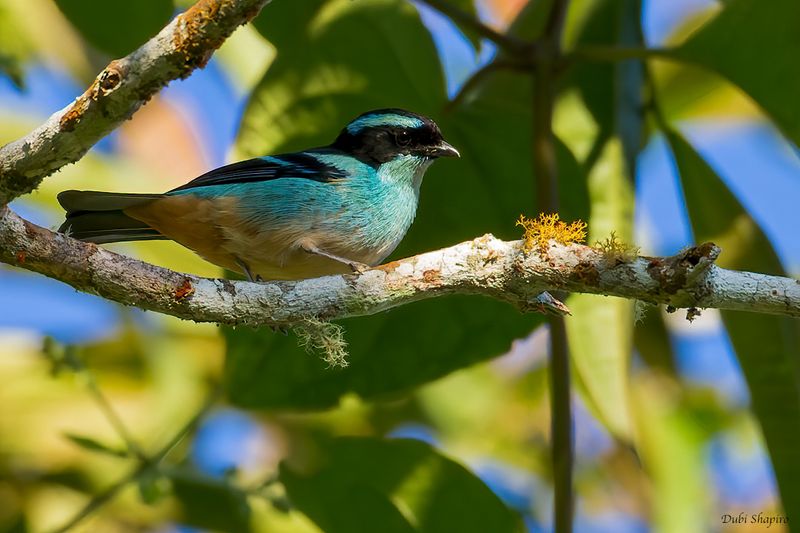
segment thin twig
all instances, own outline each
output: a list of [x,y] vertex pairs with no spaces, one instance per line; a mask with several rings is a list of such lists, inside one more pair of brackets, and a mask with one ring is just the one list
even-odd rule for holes
[[93,375],[89,369],[83,365],[80,373],[88,390],[109,422],[113,427],[125,444],[129,452],[145,463],[148,459],[124,423],[106,397],[96,382]]
[[528,55],[534,44],[517,38],[513,36],[496,31],[473,16],[445,0],[418,0],[450,18],[454,22],[463,29],[474,33],[493,42],[504,51],[512,55]]
[[532,63],[528,63],[507,59],[497,58],[474,72],[464,83],[458,92],[451,101],[446,104],[444,111],[447,113],[451,112],[458,108],[464,101],[468,97],[484,83],[487,81],[491,74],[504,70],[514,71],[526,73],[532,73],[534,68]]
[[569,5],[569,0],[555,0],[547,19],[543,34],[544,38],[556,45],[556,50],[560,55],[560,41],[562,34],[567,12]]
[[574,462],[574,449],[572,419],[571,386],[568,342],[565,323],[563,317],[549,317],[550,346],[550,383],[551,419],[551,451],[554,486],[554,532],[559,533],[572,533],[574,501],[572,478]]
[[104,505],[112,500],[122,489],[135,480],[149,468],[157,468],[160,462],[189,434],[193,432],[198,424],[220,397],[221,389],[217,386],[211,392],[201,407],[167,443],[152,456],[149,460],[143,461],[133,470],[103,491],[95,496],[77,513],[67,522],[52,533],[65,533],[83,521]]
[[184,425],[180,431],[176,433],[172,439],[153,455],[152,462],[156,464],[160,462],[176,448],[185,437],[194,431],[201,421],[214,405],[218,402],[222,395],[222,387],[219,385],[215,385],[210,392],[198,411]]
[[125,487],[139,476],[143,468],[139,467],[134,470],[94,497],[75,515],[67,522],[52,532],[55,533],[64,533],[70,530],[82,522],[92,514],[111,500]]
[[[555,79],[561,56],[561,37],[569,0],[554,0],[543,34],[533,90],[533,145],[532,149],[534,173],[537,186],[539,211],[553,213],[559,212],[559,177],[552,120],[555,97]],[[574,501],[572,479],[574,452],[572,421],[571,386],[569,355],[564,317],[553,316],[548,319],[550,332],[549,380],[550,388],[551,430],[551,453],[553,468],[554,498],[554,532],[559,533],[572,533]],[[563,299],[563,295],[556,292],[556,298]]]

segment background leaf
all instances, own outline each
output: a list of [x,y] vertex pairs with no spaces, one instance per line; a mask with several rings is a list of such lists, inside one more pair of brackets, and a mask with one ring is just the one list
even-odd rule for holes
[[[462,152],[461,160],[437,162],[427,174],[415,223],[394,256],[401,257],[443,247],[490,232],[507,239],[520,237],[513,221],[535,204],[530,156],[530,83],[526,78],[504,72],[491,80],[473,101],[448,115],[441,114],[447,100],[439,64],[430,36],[414,10],[405,2],[390,0],[334,1],[323,4],[307,22],[280,36],[277,59],[255,91],[243,120],[238,147],[246,155],[282,152],[329,143],[349,119],[371,108],[400,106],[430,115],[438,121],[446,138]],[[420,303],[375,316],[343,321],[350,346],[352,366],[343,370],[330,370],[316,357],[302,353],[294,338],[278,338],[269,332],[229,331],[227,369],[229,395],[234,402],[251,407],[318,408],[336,405],[340,396],[351,390],[368,399],[395,394],[463,367],[505,352],[514,338],[524,336],[541,323],[541,317],[520,315],[513,307],[482,298],[455,297]],[[580,168],[569,150],[559,144],[559,161],[563,169],[565,212],[580,216],[586,213],[587,195]],[[359,41],[344,37],[357,34],[372,44],[366,50]],[[284,21],[287,26],[301,23],[293,13]]]
[[174,494],[180,504],[182,517],[181,521],[188,525],[212,530],[227,531],[234,531],[238,533],[246,533],[252,530],[250,519],[251,511],[245,493],[235,486],[224,481],[200,476],[189,475],[175,471],[170,477]]
[[632,402],[631,407],[635,417],[637,451],[652,483],[653,496],[652,524],[656,530],[665,533],[707,532],[719,522],[708,511],[710,500],[706,487],[707,480],[703,460],[703,432],[697,420],[681,403],[673,383],[654,375],[641,376],[631,391]]
[[0,2],[0,74],[6,75],[18,89],[23,87],[24,79],[22,63],[32,52],[32,46],[19,26],[8,6]]
[[169,21],[174,9],[173,0],[138,0],[134,2],[98,2],[91,0],[55,0],[58,7],[89,43],[104,52],[116,57],[127,55],[157,33]]
[[[629,300],[584,294],[577,294],[570,297],[567,303],[574,314],[565,321],[573,366],[585,391],[588,403],[614,435],[630,440],[632,428],[629,410],[629,363],[633,340],[633,304]],[[613,230],[625,242],[631,242],[633,197],[631,184],[624,170],[622,148],[616,137],[609,143],[589,179],[592,213],[589,219],[589,242],[605,239]]]
[[[800,520],[800,442],[800,434],[785,429],[795,426],[800,418],[800,361],[796,358],[800,351],[800,338],[797,321],[788,318],[752,313],[722,311],[722,317],[749,386],[753,408],[762,428],[775,471],[784,507],[790,519]],[[785,275],[779,260],[766,236],[714,171],[691,146],[676,131],[668,131],[666,135],[676,161],[690,217],[697,242],[714,241],[724,250],[718,261],[719,265],[727,268]]]
[[86,450],[105,454],[117,457],[127,457],[130,453],[125,449],[112,447],[100,442],[93,438],[69,433],[65,433],[65,437],[78,446]]
[[[589,243],[607,239],[613,231],[624,243],[633,243],[633,182],[636,171],[636,157],[641,148],[642,120],[639,91],[642,79],[641,65],[637,62],[628,61],[617,64],[589,64],[577,66],[565,81],[565,88],[576,88],[585,108],[578,102],[572,104],[573,109],[584,109],[584,114],[577,114],[572,120],[595,123],[597,128],[574,133],[569,139],[576,153],[585,152],[583,163],[587,176],[590,202]],[[566,322],[572,362],[588,404],[614,435],[627,440],[632,439],[632,424],[629,408],[629,364],[633,341],[633,323],[632,302],[621,299],[579,294],[571,296],[568,303],[574,314]],[[574,4],[571,9],[573,39],[579,44],[601,44],[637,47],[642,42],[637,2],[602,0],[582,5]],[[584,11],[579,16],[573,11]]]
[[[238,405],[254,408],[293,409],[322,409],[336,406],[344,393],[353,392],[366,399],[387,399],[409,391],[420,384],[439,378],[454,370],[503,353],[510,347],[510,339],[525,334],[539,318],[525,318],[505,304],[487,299],[455,296],[447,302],[442,299],[426,301],[396,309],[376,319],[359,318],[341,321],[345,329],[350,352],[350,365],[346,368],[331,368],[316,354],[307,353],[298,346],[294,335],[285,336],[270,332],[246,330],[225,330],[227,340],[226,379],[229,398]],[[509,317],[515,319],[513,323],[487,320],[487,316]]]
[[772,0],[765,2],[754,0],[731,0],[717,16],[694,34],[677,51],[678,57],[701,65],[724,76],[747,92],[773,119],[782,131],[796,144],[800,144],[800,86],[797,59],[800,55],[800,3],[794,0]]
[[489,488],[462,466],[442,456],[426,443],[410,440],[383,440],[368,438],[339,438],[321,447],[315,460],[318,464],[303,472],[295,470],[287,463],[282,464],[280,476],[294,505],[313,520],[327,533],[373,533],[378,525],[381,532],[394,533],[429,532],[492,533],[519,532],[523,530],[521,520],[505,507]]

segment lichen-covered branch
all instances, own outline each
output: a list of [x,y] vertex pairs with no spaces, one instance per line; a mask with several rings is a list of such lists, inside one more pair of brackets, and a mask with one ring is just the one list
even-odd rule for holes
[[486,295],[510,303],[524,312],[538,310],[537,295],[545,289],[609,295],[686,308],[715,308],[750,311],[800,317],[800,282],[795,279],[722,269],[713,264],[720,250],[710,242],[693,247],[675,256],[663,258],[636,257],[631,260],[582,245],[553,244],[543,253],[537,249],[525,254],[520,241],[505,242],[488,235],[450,247],[382,265],[359,275],[334,276],[290,282],[255,283],[203,278],[144,263],[36,226],[4,207],[0,209],[0,261],[55,278],[83,291],[93,293],[114,301],[195,321],[235,325],[289,325],[315,316],[325,320],[373,314],[408,303],[453,293]]
[[65,165],[77,161],[97,142],[128,118],[164,86],[174,79],[187,77],[195,68],[204,66],[212,54],[235,29],[255,17],[268,0],[200,0],[187,11],[179,15],[154,37],[138,49],[125,57],[111,62],[97,77],[89,88],[71,104],[51,116],[48,120],[25,137],[0,148],[0,206],[35,189],[43,178]]

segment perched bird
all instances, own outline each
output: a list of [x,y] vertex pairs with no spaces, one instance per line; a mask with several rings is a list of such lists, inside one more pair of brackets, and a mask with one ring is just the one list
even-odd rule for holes
[[379,264],[396,248],[414,220],[424,173],[437,157],[459,156],[458,151],[444,140],[438,127],[431,119],[402,109],[381,109],[362,114],[347,125],[331,145],[289,154],[261,157],[227,165],[200,176],[186,184],[161,195],[68,190],[58,194],[58,200],[68,213],[59,231],[84,241],[98,243],[160,239],[171,239],[192,250],[211,263],[245,274],[249,279],[297,279],[355,271]]

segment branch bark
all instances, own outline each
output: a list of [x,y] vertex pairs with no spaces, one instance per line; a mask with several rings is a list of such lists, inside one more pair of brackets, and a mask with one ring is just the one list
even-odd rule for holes
[[112,61],[97,77],[89,88],[71,104],[54,114],[44,123],[25,137],[0,148],[0,206],[35,189],[44,178],[65,165],[77,161],[97,142],[127,119],[163,87],[174,79],[187,77],[194,69],[205,65],[213,53],[236,28],[255,17],[268,0],[200,0],[191,8],[178,16],[160,32],[141,47],[124,58]]
[[300,322],[312,316],[328,320],[373,314],[416,301],[454,293],[484,295],[508,302],[524,312],[539,310],[536,297],[543,290],[562,290],[638,299],[649,303],[688,308],[714,308],[760,312],[800,317],[800,281],[790,278],[727,270],[712,265],[720,250],[710,242],[694,247],[670,258],[639,257],[629,262],[586,246],[553,244],[545,253],[523,253],[520,241],[505,242],[488,235],[443,249],[388,263],[359,275],[334,276],[290,282],[255,283],[204,278],[148,264],[42,228],[17,216],[6,206],[0,209],[0,261],[63,281],[81,291],[97,294],[110,300],[199,322],[256,326],[271,325],[282,326]]

